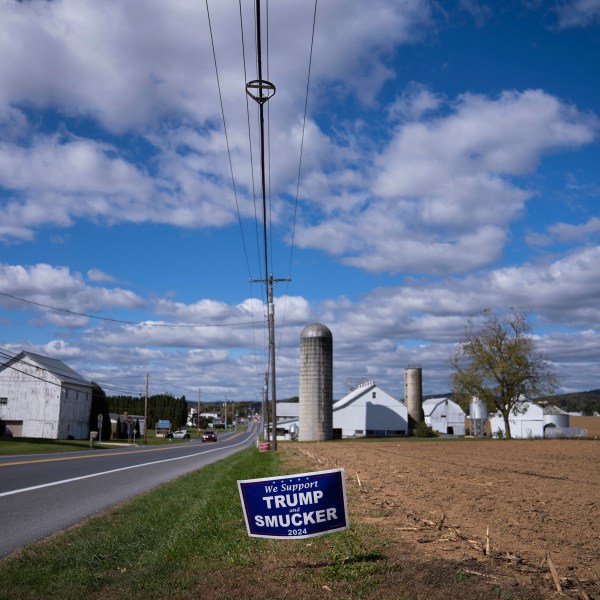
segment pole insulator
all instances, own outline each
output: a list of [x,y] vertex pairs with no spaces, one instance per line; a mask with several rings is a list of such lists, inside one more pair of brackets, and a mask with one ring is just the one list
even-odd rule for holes
[[[276,89],[274,84],[265,80],[252,80],[246,84],[246,93],[258,103],[263,104],[275,95]],[[252,92],[257,89],[259,92],[259,96]]]

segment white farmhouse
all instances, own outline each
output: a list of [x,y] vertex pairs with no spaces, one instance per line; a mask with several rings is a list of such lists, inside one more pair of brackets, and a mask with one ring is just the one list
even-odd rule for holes
[[435,431],[441,433],[451,435],[465,435],[465,429],[466,413],[457,403],[450,399],[445,397],[427,399],[423,401],[423,409],[425,422]]
[[[532,402],[524,401],[519,403],[519,412],[511,411],[509,417],[511,436],[517,439],[522,438],[527,439],[544,437],[544,411],[542,407]],[[500,412],[490,415],[491,431],[493,436],[498,436],[498,432],[504,437],[506,434],[504,420]]]
[[30,352],[22,352],[0,367],[0,418],[4,420],[14,436],[53,439],[65,439],[71,436],[76,439],[86,439],[89,435],[89,422],[92,398],[92,384],[61,361]]

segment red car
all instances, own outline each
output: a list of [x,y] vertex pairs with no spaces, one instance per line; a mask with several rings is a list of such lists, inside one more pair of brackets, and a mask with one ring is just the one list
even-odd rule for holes
[[213,442],[217,442],[217,437],[215,432],[213,431],[206,431],[202,436],[202,442],[211,441]]

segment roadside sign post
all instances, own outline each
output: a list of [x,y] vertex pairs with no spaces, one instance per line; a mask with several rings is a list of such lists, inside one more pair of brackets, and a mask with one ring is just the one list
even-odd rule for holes
[[[126,418],[126,421],[128,433],[128,440],[130,440],[132,436],[133,424],[134,421],[132,416],[128,415]],[[134,444],[135,442],[135,436],[134,438]]]
[[318,536],[348,529],[347,504],[343,469],[298,474],[265,479],[242,480],[237,482],[249,537],[258,537],[278,539],[299,539]]
[[99,413],[97,417],[98,425],[98,442],[100,443],[102,440],[102,431],[103,417],[102,413]]

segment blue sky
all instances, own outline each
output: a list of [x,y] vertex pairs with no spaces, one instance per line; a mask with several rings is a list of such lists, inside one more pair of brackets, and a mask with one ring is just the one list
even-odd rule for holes
[[[369,379],[402,398],[404,367],[421,364],[425,394],[450,391],[448,360],[469,318],[477,319],[485,307],[500,311],[516,306],[529,309],[538,348],[553,363],[565,392],[600,388],[599,162],[600,97],[597,70],[600,59],[600,0],[517,0],[505,2],[398,0],[321,0],[317,7],[306,123],[304,117],[314,3],[283,0],[269,3],[268,38],[263,40],[263,73],[278,89],[267,105],[269,185],[269,272],[292,282],[275,284],[278,397],[298,394],[299,340],[303,327],[317,321],[331,328],[334,339],[334,397],[341,397],[358,380]],[[195,399],[199,387],[205,400],[260,399],[267,360],[263,286],[248,281],[264,278],[256,104],[246,105],[245,82],[255,78],[254,1],[208,1],[227,133],[225,137],[205,2],[144,0],[0,1],[0,347],[5,358],[24,349],[59,358],[112,393],[142,393],[148,371],[151,393],[169,392]],[[245,39],[246,77],[243,66],[241,27]]]

